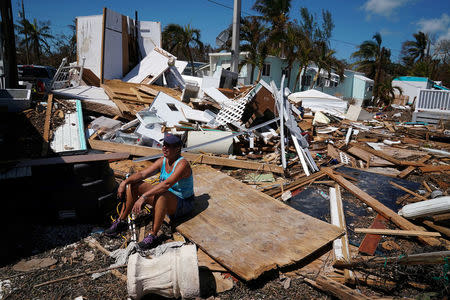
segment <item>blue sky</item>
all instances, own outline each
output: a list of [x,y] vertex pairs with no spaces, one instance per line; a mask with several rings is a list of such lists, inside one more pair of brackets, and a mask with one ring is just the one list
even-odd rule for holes
[[[393,61],[397,59],[401,48],[401,43],[408,39],[412,39],[412,34],[420,30],[431,33],[438,40],[443,38],[450,39],[450,0],[320,0],[292,0],[291,19],[299,18],[299,10],[302,6],[306,7],[320,19],[322,9],[327,9],[331,12],[335,26],[331,42],[332,47],[337,51],[336,57],[343,59],[348,59],[351,53],[355,51],[357,45],[366,40],[371,38],[375,32],[380,32],[385,46],[391,48]],[[24,0],[26,18],[50,22],[53,34],[68,33],[67,25],[72,24],[72,20],[77,16],[100,15],[104,7],[134,18],[135,11],[138,11],[138,19],[148,21],[160,21],[163,27],[170,23],[176,23],[182,25],[189,24],[195,28],[200,29],[202,42],[215,46],[215,37],[231,23],[233,11],[229,7],[233,6],[233,0],[168,0],[162,1],[148,0],[144,1],[104,0],[40,0]],[[242,0],[242,16],[257,15],[251,8],[255,0]],[[17,21],[21,0],[11,0],[15,22]]]

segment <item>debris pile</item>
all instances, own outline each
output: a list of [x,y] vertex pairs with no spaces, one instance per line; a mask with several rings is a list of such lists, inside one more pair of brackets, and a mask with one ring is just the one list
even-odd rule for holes
[[[386,109],[368,109],[352,106],[336,114],[342,103],[326,105],[305,100],[262,80],[252,86],[230,85],[236,75],[219,68],[213,75],[195,79],[181,75],[174,56],[160,48],[156,48],[120,80],[99,80],[91,70],[77,67],[80,73],[61,89],[53,89],[46,102],[37,103],[36,108],[22,112],[42,135],[42,145],[34,152],[41,153],[39,162],[51,155],[65,155],[66,159],[55,163],[84,162],[85,154],[93,151],[127,153],[132,159],[107,156],[95,159],[108,161],[118,183],[133,172],[144,169],[161,155],[161,141],[165,133],[179,135],[184,142],[183,155],[193,165],[197,206],[191,219],[167,229],[167,242],[180,241],[190,248],[189,260],[195,258],[193,275],[200,276],[200,288],[206,279],[196,273],[197,265],[210,271],[214,284],[209,293],[189,286],[167,291],[164,295],[179,296],[193,291],[203,296],[218,295],[225,300],[251,288],[251,280],[275,280],[288,298],[305,295],[296,289],[315,289],[342,299],[355,299],[392,296],[415,297],[433,292],[437,298],[448,294],[449,223],[450,151],[448,121],[433,125],[422,122],[411,122],[411,110],[400,101]],[[94,297],[124,297],[128,275],[128,289],[138,299],[144,292],[129,284],[135,280],[132,274],[125,275],[125,264],[112,267],[111,250],[126,248],[132,237],[130,232],[120,241],[109,242],[97,232],[76,243],[79,254],[68,257],[65,249],[51,250],[51,264],[40,264],[31,272],[53,272],[62,276],[45,276],[32,287],[32,296],[50,294],[49,286],[67,285],[95,273],[106,272],[120,279],[119,292],[101,291],[97,288],[107,280],[99,278],[94,291],[78,290]],[[22,268],[31,265],[30,261],[3,268],[2,291],[24,295],[18,279],[28,276]],[[159,265],[156,259],[152,262],[132,253],[134,272],[144,267],[138,263]],[[136,225],[140,241],[150,227],[148,221]],[[92,269],[80,268],[81,260],[98,263]],[[158,259],[170,261],[183,259],[172,254]],[[154,291],[158,287],[146,286],[146,291]],[[33,160],[27,160],[25,166],[33,166]],[[15,166],[9,162],[8,173]]]

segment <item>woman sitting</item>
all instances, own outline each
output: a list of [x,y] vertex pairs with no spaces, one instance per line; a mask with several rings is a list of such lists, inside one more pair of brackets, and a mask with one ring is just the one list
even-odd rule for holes
[[[138,244],[141,249],[147,249],[151,248],[155,245],[156,237],[166,214],[172,219],[180,217],[192,211],[194,206],[193,174],[190,165],[181,155],[181,151],[182,143],[180,138],[171,134],[166,134],[163,140],[163,145],[162,150],[164,156],[149,167],[132,175],[126,179],[119,185],[118,192],[118,197],[121,199],[126,191],[127,185],[131,189],[131,193],[127,193],[126,201],[117,220],[112,225],[109,229],[105,230],[105,234],[109,236],[115,236],[128,228],[126,219],[131,210],[136,216],[141,210],[144,204],[149,204],[154,208],[152,229],[149,234]],[[160,170],[159,184],[153,185],[143,180],[157,173]]]

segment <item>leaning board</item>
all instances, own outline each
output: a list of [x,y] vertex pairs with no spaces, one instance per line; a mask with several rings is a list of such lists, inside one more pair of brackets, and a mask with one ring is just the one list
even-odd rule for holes
[[343,234],[342,230],[337,227],[302,213],[267,195],[254,189],[223,173],[206,166],[195,166],[194,170],[194,187],[196,199],[194,216],[176,227],[179,232],[194,242],[211,257],[240,277],[246,280],[255,279],[264,272],[277,267],[292,264],[306,257]]

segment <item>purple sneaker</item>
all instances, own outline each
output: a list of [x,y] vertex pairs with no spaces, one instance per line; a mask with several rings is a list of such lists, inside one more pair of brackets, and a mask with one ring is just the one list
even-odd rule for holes
[[110,227],[104,231],[104,233],[106,236],[113,237],[122,232],[127,230],[128,226],[127,222],[125,220],[117,219],[116,219]]
[[155,235],[151,234],[150,234],[146,236],[142,241],[138,243],[139,248],[143,250],[146,250],[154,247],[156,244],[157,237]]

